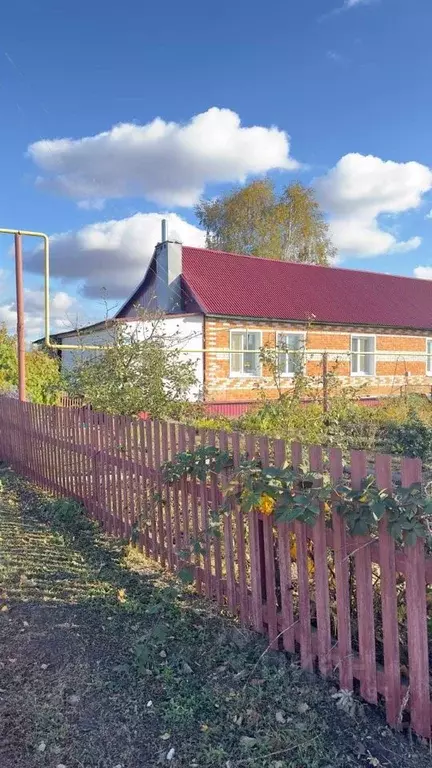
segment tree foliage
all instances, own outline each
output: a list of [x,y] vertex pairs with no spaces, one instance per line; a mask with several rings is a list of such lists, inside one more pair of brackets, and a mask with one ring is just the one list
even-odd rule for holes
[[297,182],[290,184],[279,195],[270,179],[252,181],[249,185],[231,191],[212,200],[201,200],[196,209],[197,218],[207,232],[207,247],[212,248],[280,260],[323,265],[329,265],[336,254],[336,250],[332,244],[329,236],[328,225],[316,200],[312,189]]
[[[31,350],[26,352],[25,358],[26,362],[26,390],[28,399],[33,403],[54,404],[61,388],[61,378],[58,360],[43,351]],[[0,392],[10,392],[16,390],[18,383],[18,366],[16,337],[7,333],[6,326],[0,326]]]
[[110,342],[104,349],[87,358],[77,355],[75,364],[67,376],[67,387],[70,395],[84,397],[85,402],[101,411],[126,415],[135,415],[143,411],[155,418],[165,418],[181,416],[189,390],[197,385],[194,361],[186,359],[181,350],[185,339],[178,333],[167,333],[162,316],[137,311],[140,320],[132,325],[119,323],[109,328]]

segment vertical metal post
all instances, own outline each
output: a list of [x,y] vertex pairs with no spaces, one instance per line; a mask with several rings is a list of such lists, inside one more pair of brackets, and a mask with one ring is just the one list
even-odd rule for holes
[[15,263],[16,285],[16,300],[17,322],[18,369],[18,380],[19,400],[22,402],[26,400],[26,383],[25,360],[25,339],[24,316],[24,300],[23,277],[22,243],[21,234],[17,233],[14,235],[15,243]]
[[325,351],[323,354],[322,362],[323,378],[323,409],[324,413],[327,413],[329,408],[328,395],[328,353]]

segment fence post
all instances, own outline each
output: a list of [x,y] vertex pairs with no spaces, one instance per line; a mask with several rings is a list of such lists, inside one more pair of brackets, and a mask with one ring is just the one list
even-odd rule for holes
[[[429,682],[429,666],[428,649],[425,564],[424,539],[418,538],[415,545],[406,546],[407,567],[406,572],[406,596],[408,635],[409,678],[410,690],[411,720],[413,730],[419,735],[425,738],[430,738],[431,728]],[[422,474],[422,466],[419,459],[403,458],[402,463],[402,486],[407,487],[416,482],[421,482]]]

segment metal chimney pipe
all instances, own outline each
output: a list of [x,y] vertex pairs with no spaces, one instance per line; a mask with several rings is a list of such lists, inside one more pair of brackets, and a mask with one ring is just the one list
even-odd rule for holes
[[164,217],[161,222],[161,242],[163,243],[167,241],[167,221]]

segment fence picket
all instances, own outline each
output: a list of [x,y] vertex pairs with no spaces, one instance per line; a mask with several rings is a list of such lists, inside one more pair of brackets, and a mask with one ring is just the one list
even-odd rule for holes
[[[179,560],[179,552],[182,548],[181,530],[180,523],[180,511],[179,500],[180,488],[179,483],[176,479],[172,484],[174,519],[174,550],[175,560],[178,568]],[[170,426],[170,460],[174,461],[177,451],[177,431],[176,426],[173,422]]]
[[[365,700],[373,704],[377,703],[376,658],[372,577],[371,539],[367,536],[354,536],[355,546],[354,556],[355,566],[357,614],[360,664],[360,693]],[[366,454],[362,451],[351,451],[351,480],[353,489],[360,489],[362,479],[367,476]]]
[[[299,633],[301,666],[305,669],[312,671],[313,667],[311,617],[309,583],[307,529],[302,523],[296,520],[294,524],[297,570],[297,575],[299,599],[299,621],[300,629]],[[296,442],[292,444],[292,464],[296,470],[302,463],[302,445]]]
[[[215,594],[217,602],[222,605],[223,603],[222,580],[222,562],[221,541],[218,536],[213,536],[214,567],[215,579]],[[218,477],[216,473],[212,471],[210,479],[210,487],[211,511],[216,513],[220,507],[219,498]],[[208,443],[212,446],[216,446],[215,432],[212,430],[208,430]]]
[[150,420],[146,420],[145,424],[146,430],[146,450],[149,494],[148,498],[149,504],[149,511],[151,535],[150,544],[150,552],[153,557],[158,560],[157,524],[156,517],[157,513],[157,509],[155,505],[155,493],[154,470],[153,448],[152,423]]
[[140,419],[139,428],[139,459],[141,471],[142,491],[142,507],[140,510],[140,529],[146,556],[150,557],[150,512],[148,468],[147,447],[147,435],[145,422]]
[[165,539],[164,511],[163,506],[161,471],[161,443],[160,432],[161,426],[160,422],[155,420],[153,423],[154,430],[153,434],[154,446],[154,467],[156,480],[157,498],[157,524],[159,543],[159,557],[162,567],[164,567],[166,562]]
[[[204,549],[203,556],[204,578],[204,589],[206,597],[211,598],[213,594],[212,587],[212,573],[211,550],[212,544],[209,532],[209,488],[207,478],[200,481],[200,500],[201,522],[201,527],[204,534]],[[199,433],[200,443],[203,447],[206,443],[206,429],[201,429]]]
[[[227,602],[229,611],[234,615],[236,612],[236,587],[234,565],[233,536],[232,517],[232,512],[225,512],[223,516],[224,551],[225,561],[225,565],[227,588]],[[228,435],[224,432],[219,432],[219,446],[221,451],[228,451]],[[221,474],[222,490],[226,489],[228,482],[228,474],[225,469]],[[229,509],[233,508],[232,502]]]
[[[292,593],[291,555],[290,551],[291,545],[291,535],[290,531],[291,527],[287,522],[277,523],[278,539],[278,551],[280,594],[282,623],[282,638],[284,650],[294,654],[295,648],[295,626]],[[285,461],[285,442],[282,440],[274,440],[275,465],[281,467]]]
[[[278,625],[276,592],[275,559],[273,529],[273,514],[270,516],[261,516],[260,525],[263,537],[263,561],[264,578],[263,585],[265,592],[265,601],[266,607],[268,632],[271,648],[276,650],[278,643]],[[265,437],[259,438],[259,447],[261,459],[264,467],[268,467],[270,463],[269,456],[269,440]]]
[[[235,504],[235,525],[236,545],[235,549],[237,558],[239,597],[240,622],[243,626],[247,626],[250,620],[249,615],[249,606],[247,580],[246,548],[245,535],[245,523],[243,514],[238,504]],[[234,468],[238,468],[240,461],[240,437],[238,433],[232,434],[232,444]]]
[[[316,606],[317,624],[317,640],[319,669],[322,675],[329,676],[332,670],[329,585],[325,511],[323,503],[321,506],[321,512],[313,528]],[[322,449],[317,446],[312,446],[309,451],[310,470],[321,473],[323,469],[323,462]]]
[[[347,540],[345,523],[342,517],[337,511],[335,498],[333,498],[332,509],[333,542],[335,570],[337,623],[337,668],[339,672],[339,679],[341,688],[349,691],[353,690],[353,673],[350,602],[349,581],[349,567],[347,551]],[[331,448],[329,452],[330,473],[333,484],[341,483],[343,473],[342,454],[340,448]]]
[[[388,724],[392,727],[397,727],[401,702],[400,691],[400,669],[399,634],[397,604],[397,577],[395,559],[395,541],[387,531],[387,516],[379,522],[380,581],[382,614],[385,682],[386,715]],[[379,488],[391,491],[392,487],[391,456],[377,455],[375,461],[376,480]]]
[[[175,562],[173,546],[172,516],[171,501],[171,491],[169,483],[165,482],[164,486],[165,506],[166,534],[166,545],[168,565],[169,569],[173,572]],[[162,422],[161,427],[162,451],[161,455],[163,463],[166,463],[169,459],[169,443],[168,426],[166,422]]]
[[[253,508],[248,514],[249,532],[249,547],[250,567],[252,618],[252,623],[255,630],[262,633],[264,628],[263,624],[262,601],[263,603],[262,586],[262,580],[261,563],[259,543],[258,516]],[[254,437],[248,436],[246,439],[246,448],[249,459],[255,458],[256,441]]]
[[[198,480],[193,476],[191,476],[190,481],[191,512],[192,530],[193,537],[196,544],[195,549],[197,549],[201,542],[200,539],[200,529],[198,515]],[[201,578],[201,557],[198,551],[194,555],[195,587],[198,594],[201,594],[202,581]],[[193,453],[195,450],[195,427],[191,427],[187,429],[188,449]]]
[[[426,580],[425,567],[424,540],[418,537],[415,545],[406,546],[407,569],[406,574],[406,597],[408,636],[409,677],[411,714],[411,724],[416,733],[425,738],[430,738],[431,732],[430,698],[429,689],[429,671],[426,594],[425,587]],[[402,462],[401,470],[402,476],[402,486],[407,487],[422,480],[422,466],[420,460],[405,458]]]

